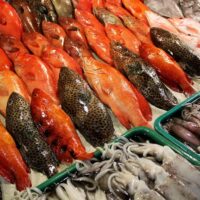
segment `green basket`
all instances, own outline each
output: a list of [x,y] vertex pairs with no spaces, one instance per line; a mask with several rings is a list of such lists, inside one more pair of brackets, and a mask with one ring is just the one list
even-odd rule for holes
[[[198,100],[200,100],[200,92],[197,93],[184,101],[173,108],[164,114],[157,118],[154,124],[154,127],[156,131],[168,140],[173,143],[177,145],[179,148],[180,149],[189,155],[189,159],[188,160],[193,164],[200,166],[200,155],[193,151],[189,148],[183,143],[170,134],[163,128],[163,124],[167,122],[166,121],[175,116],[178,116],[187,103],[192,103]],[[193,159],[197,160],[197,162],[193,162]]]
[[[137,127],[139,128],[135,128],[131,129],[124,134],[123,136],[129,139],[132,139],[139,142],[146,140],[149,140],[150,142],[159,144],[164,146],[165,145],[169,146],[171,148],[179,154],[189,160],[193,162],[192,163],[196,164],[198,162],[194,159],[192,157],[191,159],[189,155],[177,147],[177,145],[176,145],[170,141],[169,141],[164,137],[160,135],[154,131],[150,129],[143,127]],[[63,171],[57,174],[49,179],[43,183],[37,186],[37,188],[41,190],[43,192],[55,186],[66,179],[68,177],[72,174],[76,172],[76,166],[77,165],[73,164],[71,166],[67,168]],[[94,154],[94,157],[98,158],[101,156],[101,152],[97,150]],[[112,142],[114,143],[118,142],[120,139],[121,138],[117,138]]]

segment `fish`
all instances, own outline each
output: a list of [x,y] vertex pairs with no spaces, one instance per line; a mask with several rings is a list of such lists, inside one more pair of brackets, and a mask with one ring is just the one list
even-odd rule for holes
[[195,19],[187,18],[181,18],[183,19],[177,18],[169,18],[171,19],[167,19],[177,28],[177,30],[185,34],[190,35],[196,37],[200,37],[199,34],[200,36],[200,23],[194,20]]
[[68,68],[62,68],[60,74],[58,85],[59,96],[63,110],[69,115],[74,123],[81,133],[86,139],[91,144],[94,146],[98,146],[103,144],[108,141],[113,137],[114,129],[112,121],[107,109],[99,100],[95,95],[86,82],[77,74],[73,71]]
[[133,53],[120,43],[112,42],[111,47],[111,53],[113,57],[114,63],[116,68],[120,70],[130,81],[133,85],[137,87],[137,88],[150,103],[155,106],[162,109],[167,110],[171,108],[177,104],[178,102],[176,98],[165,86],[161,81],[157,74],[155,70],[151,65],[146,62],[136,54]]
[[35,88],[39,88],[42,89],[51,96],[51,97],[58,105],[59,101],[57,96],[55,76],[54,78],[53,72],[49,66],[38,57],[34,55],[28,54],[23,54],[18,56],[16,60],[14,61],[15,71],[18,76],[23,80],[27,87],[30,94],[32,94],[32,92]]
[[122,0],[122,2],[125,8],[134,16],[138,19],[139,19],[144,22],[147,23],[147,18],[146,20],[145,12],[149,10],[149,8],[139,0]]
[[71,0],[51,0],[53,4],[55,9],[58,16],[59,17],[67,17],[72,18],[74,15],[74,11],[73,6]]
[[52,100],[46,93],[39,89],[34,89],[32,94],[31,105],[31,112],[34,122],[39,128],[40,133],[43,137],[45,141],[49,144],[51,148],[57,157],[59,161],[71,162],[75,159],[87,160],[93,157],[93,153],[87,153],[82,143],[70,118],[59,106],[55,104]]
[[184,63],[185,71],[191,75],[192,76],[199,76],[200,74],[200,58],[198,55],[194,54],[193,50],[190,48],[175,35],[165,30],[158,28],[151,28],[151,32],[150,30],[152,40],[154,44],[158,47],[162,49],[171,55],[175,60],[179,62]]
[[106,35],[104,27],[96,18],[96,17],[89,12],[88,12],[81,10],[75,10],[75,15],[78,22],[84,27],[84,31],[87,39],[90,46],[99,57],[106,62],[110,64],[114,63],[113,62],[110,53],[110,42]]
[[179,18],[183,18],[184,16],[182,11],[179,5],[178,4],[179,0],[158,0],[154,1],[150,0],[144,0],[145,5],[146,5],[153,11],[162,16],[170,18],[175,18],[173,17]]
[[63,28],[57,24],[52,22],[47,21],[43,21],[42,24],[42,28],[44,36],[47,38],[52,45],[59,48],[63,48],[64,42],[66,35],[66,34]]
[[108,24],[105,27],[105,28],[107,35],[111,42],[113,41],[118,42],[122,44],[128,49],[134,53],[138,55],[139,55],[139,47],[141,43],[137,38],[131,31],[124,27],[120,25]]
[[9,59],[6,54],[3,50],[3,49],[0,48],[0,71],[8,69],[6,70],[13,70],[13,65],[11,61]]
[[25,0],[13,0],[9,3],[14,7],[18,14],[21,20],[23,26],[23,30],[26,32],[32,32],[36,31],[39,32],[41,31],[39,25],[36,20],[36,16],[33,14],[27,1]]
[[59,23],[63,28],[67,34],[68,37],[73,40],[80,43],[82,45],[84,44],[86,48],[90,48],[88,46],[87,39],[86,39],[83,27],[78,21],[72,18],[60,17],[59,19]]
[[53,46],[49,45],[47,40],[42,34],[35,32],[34,33],[24,34],[23,36],[23,40],[26,45],[29,49],[31,51],[36,55],[38,54],[44,62],[45,63],[49,65],[54,74],[54,78],[56,83],[56,86],[59,78],[59,76],[60,70],[63,66],[71,68],[73,70],[82,76],[83,76],[82,70],[78,63],[77,63],[75,59],[74,59],[70,56],[61,48],[57,48]]
[[49,177],[55,175],[57,172],[58,161],[48,145],[42,138],[35,125],[32,118],[31,114],[30,105],[20,94],[13,92],[10,96],[8,102],[6,112],[6,128],[11,135],[14,139],[21,153],[24,160],[25,160],[29,167],[37,171],[44,173]]
[[17,189],[21,191],[21,190],[25,190],[26,188],[31,187],[31,181],[29,177],[29,172],[30,172],[23,159],[17,147],[15,142],[11,136],[7,131],[1,122],[0,123],[0,171],[0,175],[12,183],[16,183]]
[[172,89],[178,92],[182,92],[187,96],[189,96],[195,93],[195,91],[193,87],[192,86],[192,82],[190,79],[177,62],[169,55],[164,51],[163,50],[156,47],[152,44],[141,44],[140,49],[140,55],[144,60],[152,65],[155,69],[160,77],[161,77],[162,81]]
[[92,12],[92,0],[72,0],[73,5],[75,9],[81,10],[89,12]]
[[122,6],[122,1],[120,0],[106,0],[105,4],[106,3],[107,3],[111,4],[115,6],[119,6],[118,7]]
[[0,71],[0,97],[1,101],[0,102],[0,112],[5,118],[6,114],[6,108],[9,97],[12,93],[12,92],[16,92],[18,93],[25,98],[27,102],[30,102],[31,98],[27,88],[25,84],[13,71],[7,70],[4,70]]
[[22,42],[15,37],[10,35],[0,34],[0,48],[2,48],[10,60],[13,62],[19,54],[25,54],[29,53],[27,49],[25,47]]
[[138,19],[130,14],[127,10],[120,6],[113,5],[112,3],[109,3],[109,1],[106,1],[105,6],[108,10],[117,16],[122,20],[124,24],[138,39],[139,40],[144,43],[151,43],[150,33],[150,29],[148,25],[144,22],[143,21]]
[[0,34],[8,34],[17,38],[18,39],[20,39],[22,34],[23,29],[21,21],[17,13],[13,7],[8,3],[2,0],[0,0],[0,6],[1,10],[0,15]]
[[32,12],[36,17],[37,22],[41,28],[41,24],[43,20],[55,22],[57,22],[57,15],[51,0],[27,0],[31,9]]

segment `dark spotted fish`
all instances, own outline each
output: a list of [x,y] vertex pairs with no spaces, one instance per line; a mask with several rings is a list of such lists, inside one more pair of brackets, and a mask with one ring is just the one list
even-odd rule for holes
[[57,167],[58,163],[55,156],[48,145],[43,141],[32,119],[31,114],[30,107],[29,105],[22,96],[14,92],[13,92],[10,97],[8,101],[6,113],[6,127],[15,140],[24,159],[31,168],[36,170],[40,172],[43,172],[49,177],[53,175],[57,172]]
[[171,55],[176,61],[181,63],[185,71],[191,75],[191,76],[195,76],[195,75],[199,76],[200,74],[200,58],[199,56],[194,54],[192,49],[191,49],[175,35],[165,30],[158,28],[151,28],[151,30],[150,32],[153,43],[158,47],[162,49]]
[[39,25],[41,25],[41,22],[44,20],[48,21],[57,22],[57,15],[53,5],[51,1],[52,0],[26,0],[28,1],[32,12],[36,17],[36,19]]
[[27,1],[28,0],[11,0],[10,3],[15,9],[16,10],[18,14],[21,19],[23,26],[25,32],[39,32],[40,30],[39,24],[38,24],[36,20],[36,16],[33,14]]
[[83,135],[92,145],[97,146],[109,141],[112,138],[114,130],[112,122],[107,110],[105,107],[92,92],[88,85],[78,74],[67,68],[62,68],[60,74],[58,86],[59,90],[59,95],[62,107],[66,113],[70,116],[72,120]]
[[74,14],[74,11],[73,6],[71,0],[51,0],[54,6],[58,16],[61,17],[68,17],[72,18]]
[[111,53],[113,57],[114,63],[116,67],[117,68],[126,75],[131,82],[135,85],[148,101],[155,106],[162,109],[167,110],[174,106],[178,103],[176,98],[173,95],[160,80],[155,70],[147,63],[141,58],[129,50],[119,43],[115,42],[111,42]]

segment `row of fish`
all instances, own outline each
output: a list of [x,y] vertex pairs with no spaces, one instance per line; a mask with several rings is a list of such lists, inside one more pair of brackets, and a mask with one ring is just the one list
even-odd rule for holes
[[[1,58],[0,65],[0,111],[6,119],[6,128],[13,137],[24,160],[20,157],[20,164],[25,162],[30,167],[52,177],[57,171],[58,161],[70,162],[74,159],[88,159],[92,157],[93,153],[87,153],[78,136],[75,126],[92,145],[97,146],[109,141],[113,136],[114,130],[112,121],[106,106],[110,108],[122,125],[128,129],[134,126],[143,126],[150,127],[149,122],[152,118],[151,109],[146,99],[153,105],[166,110],[177,104],[177,100],[163,82],[176,91],[183,92],[188,96],[195,92],[192,86],[192,82],[183,70],[192,75],[199,75],[198,64],[200,60],[198,55],[193,52],[190,47],[182,41],[184,37],[179,37],[162,27],[151,28],[147,14],[155,16],[156,14],[138,0],[108,1],[95,0],[91,2],[90,0],[68,1],[63,0],[57,1],[36,1],[20,0],[7,2],[0,0],[0,54]],[[10,182],[14,182],[9,176],[10,171],[4,172],[7,167],[2,164],[2,173]],[[30,185],[30,180],[20,186],[17,182],[17,186],[20,191]],[[15,182],[21,181],[17,178],[21,172],[20,168],[14,174]],[[94,51],[101,61],[92,55]],[[27,171],[24,180],[29,178]],[[176,61],[181,63],[182,69]],[[13,147],[16,153],[18,148]],[[8,155],[7,151],[3,150]]]
[[91,161],[79,162],[76,164],[77,168],[77,173],[73,174],[63,182],[57,185],[54,192],[53,189],[48,193],[41,195],[40,190],[38,194],[25,191],[16,195],[14,199],[46,199],[50,199],[52,193],[55,192],[58,199],[65,200],[77,200],[75,199],[84,200],[107,200],[105,199],[111,200],[115,199],[120,200],[166,200],[175,200],[179,199],[186,200],[199,200],[200,172],[187,161],[175,153],[168,147],[163,147],[155,144],[147,143],[136,143],[123,137],[117,144],[105,144],[100,159]]

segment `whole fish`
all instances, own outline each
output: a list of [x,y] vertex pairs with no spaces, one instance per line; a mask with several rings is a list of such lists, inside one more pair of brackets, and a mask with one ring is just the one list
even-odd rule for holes
[[72,18],[74,13],[73,5],[72,4],[71,0],[51,0],[57,13],[58,17],[68,17]]
[[170,18],[176,17],[178,18],[182,18],[184,17],[181,9],[178,4],[179,0],[148,0],[144,0],[144,3],[153,11],[157,13],[162,16]]
[[88,12],[81,10],[76,10],[75,13],[76,19],[77,19],[79,23],[81,23],[84,28],[84,31],[89,44],[94,51],[101,59],[110,64],[114,63],[113,62],[110,53],[110,42],[106,35],[104,27],[96,18],[96,17],[89,12]]
[[25,32],[32,32],[36,31],[39,32],[40,30],[40,28],[36,20],[36,16],[33,14],[27,1],[28,0],[11,0],[10,3],[15,9],[16,10],[18,14],[21,19],[22,25],[23,23],[23,28]]
[[21,191],[21,190],[25,190],[26,188],[31,186],[31,182],[29,176],[29,170],[26,165],[22,158],[19,151],[16,146],[15,142],[11,136],[4,127],[2,123],[0,121],[0,176],[4,177],[6,180],[12,183],[16,183],[17,189]]
[[122,2],[124,6],[132,15],[146,23],[147,23],[146,16],[145,17],[145,12],[149,10],[149,8],[139,0],[122,0]]
[[1,98],[0,105],[0,113],[4,116],[6,116],[6,108],[9,97],[12,93],[12,92],[16,92],[23,96],[26,100],[28,102],[30,102],[30,98],[29,93],[26,86],[22,80],[12,71],[8,70],[2,70],[4,71],[0,71],[0,100]]
[[185,69],[189,74],[193,76],[195,75],[199,76],[200,74],[200,58],[199,56],[194,54],[192,49],[191,49],[175,35],[165,30],[158,28],[151,28],[151,36],[152,40],[156,46],[164,50],[172,56],[175,60],[184,64]]
[[43,33],[47,39],[48,39],[50,43],[56,47],[61,48],[63,48],[64,42],[66,35],[66,34],[62,27],[55,23],[46,21],[43,21],[42,23],[42,27]]
[[150,34],[150,29],[148,25],[141,20],[140,20],[133,16],[125,9],[123,7],[114,5],[108,1],[106,1],[105,6],[108,10],[120,18],[123,22],[126,27],[131,31],[132,31],[135,36],[142,42],[147,43],[151,43]]
[[190,35],[197,37],[200,37],[200,23],[194,20],[195,19],[187,18],[181,18],[183,19],[175,18],[170,18],[172,19],[168,19],[179,31],[185,34]]
[[154,46],[153,44],[141,44],[140,49],[140,56],[154,67],[158,74],[161,78],[163,82],[169,86],[172,89],[178,92],[184,92],[185,96],[191,95],[196,92],[195,91],[192,87],[192,83],[188,76],[187,76],[183,70],[175,60],[163,50]]
[[125,74],[128,78],[137,88],[144,96],[149,102],[159,108],[166,110],[170,109],[178,103],[176,98],[173,95],[165,86],[161,81],[158,76],[156,72],[152,66],[147,63],[137,55],[132,52],[119,43],[113,42],[111,45],[111,51],[113,58],[115,66],[118,69]]
[[0,0],[0,6],[1,10],[0,15],[0,34],[8,34],[13,36],[20,40],[22,32],[23,29],[21,21],[17,13],[13,7],[8,3],[2,0]]
[[7,107],[6,112],[6,127],[15,140],[20,151],[23,157],[26,162],[31,168],[43,173],[44,173],[49,177],[57,173],[57,167],[58,163],[55,156],[48,145],[43,140],[34,123],[32,119],[30,107],[29,105],[22,96],[14,92],[13,92],[9,98]]
[[38,53],[42,60],[49,65],[54,73],[55,80],[56,84],[57,84],[59,77],[60,69],[64,66],[70,68],[81,75],[82,76],[83,76],[81,67],[80,67],[78,63],[62,49],[61,48],[57,48],[48,44],[46,39],[42,34],[35,32],[33,33],[27,33],[23,35],[23,40],[26,45],[34,54]]
[[0,46],[4,51],[10,60],[13,62],[19,54],[24,54],[28,53],[28,51],[20,40],[19,41],[16,37],[9,35],[0,34]]
[[59,95],[62,107],[66,113],[70,116],[72,120],[83,135],[92,145],[97,146],[109,141],[112,138],[114,130],[111,118],[110,117],[106,108],[93,93],[87,84],[79,75],[75,73],[71,70],[67,68],[62,68],[60,74],[58,86],[59,90]]
[[0,48],[0,71],[7,69],[9,70],[13,70],[13,64],[12,63],[7,56],[4,51]]
[[27,0],[30,6],[32,12],[36,17],[37,22],[41,28],[41,24],[43,20],[55,22],[57,22],[57,15],[51,0]]
[[31,109],[32,116],[35,124],[39,126],[39,130],[44,139],[48,143],[55,154],[60,161],[71,162],[75,159],[79,159],[84,160],[92,158],[93,154],[91,153],[87,153],[83,145],[69,116],[57,105],[56,105],[46,93],[39,89],[34,89],[32,94]]
[[87,39],[86,39],[83,27],[78,21],[72,18],[61,17],[63,18],[59,18],[59,23],[64,29],[67,34],[68,37],[73,40],[80,43],[81,45],[84,44],[88,49]]

